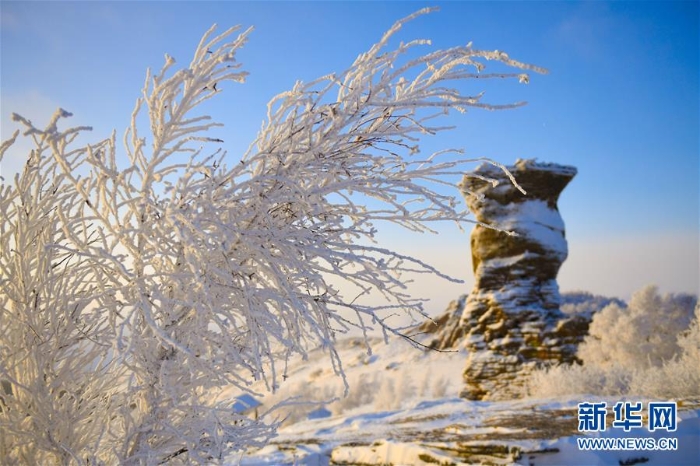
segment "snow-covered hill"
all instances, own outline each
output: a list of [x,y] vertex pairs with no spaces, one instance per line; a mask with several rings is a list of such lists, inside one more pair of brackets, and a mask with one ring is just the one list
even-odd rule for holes
[[[291,396],[300,396],[316,400],[318,404],[295,405],[275,412],[287,418],[275,440],[265,448],[231,456],[228,465],[265,465],[389,464],[398,465],[453,464],[520,464],[524,465],[567,464],[630,464],[645,463],[652,465],[700,464],[700,411],[698,403],[681,403],[678,415],[678,430],[672,433],[639,429],[626,433],[621,429],[611,429],[595,435],[608,438],[639,437],[651,438],[670,437],[678,439],[678,448],[674,451],[580,451],[577,442],[583,435],[578,431],[577,404],[586,401],[606,401],[612,407],[620,398],[583,397],[499,402],[468,401],[458,397],[466,355],[461,352],[445,353],[420,351],[401,339],[387,345],[380,340],[372,341],[373,353],[369,355],[360,338],[341,341],[338,346],[350,386],[349,395],[343,398],[343,382],[332,371],[327,356],[320,350],[311,353],[309,359],[290,366],[287,372],[288,378],[277,394],[263,398],[263,409]],[[333,402],[322,402],[335,397],[341,398]]]

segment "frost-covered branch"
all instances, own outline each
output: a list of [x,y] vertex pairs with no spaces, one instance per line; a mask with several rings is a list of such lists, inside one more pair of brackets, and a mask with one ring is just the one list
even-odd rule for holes
[[[109,311],[96,305],[103,277],[96,265],[72,251],[70,236],[90,244],[94,235],[84,214],[85,201],[50,153],[57,149],[68,164],[79,166],[86,150],[65,151],[66,146],[82,128],[60,132],[55,128],[58,119],[70,115],[59,109],[45,130],[39,130],[20,117],[15,118],[27,127],[25,134],[33,136],[36,146],[29,156],[23,172],[15,177],[13,185],[3,184],[0,190],[0,347],[0,463],[12,464],[82,463],[102,448],[112,411],[124,404],[124,395],[118,388],[125,371],[114,364],[109,325]],[[67,225],[66,219],[75,216],[84,220],[72,228]],[[12,144],[3,144],[0,153],[1,160]]]
[[[8,427],[0,445],[0,456],[8,461],[117,462],[124,464],[219,462],[229,451],[262,444],[274,435],[275,426],[234,414],[221,392],[231,387],[252,393],[262,384],[273,391],[285,376],[286,360],[319,345],[328,349],[334,369],[342,376],[342,365],[334,346],[338,332],[381,330],[387,335],[404,331],[389,324],[387,312],[424,316],[423,300],[410,297],[407,273],[443,274],[428,264],[374,243],[377,228],[386,221],[416,232],[431,232],[433,221],[468,222],[470,217],[454,196],[440,191],[461,177],[469,160],[455,160],[456,149],[422,156],[420,138],[449,129],[434,122],[450,110],[514,108],[484,103],[481,94],[464,95],[448,84],[474,78],[502,78],[528,82],[527,72],[545,70],[510,59],[505,53],[477,50],[470,45],[429,52],[414,59],[416,49],[429,46],[429,41],[412,41],[392,49],[389,42],[406,22],[430,10],[423,10],[399,22],[345,71],[296,85],[270,102],[265,123],[247,153],[230,165],[224,151],[202,152],[224,142],[206,135],[216,124],[208,116],[193,114],[198,104],[223,92],[227,81],[243,82],[245,75],[234,58],[251,30],[230,39],[237,27],[214,37],[210,28],[200,43],[189,66],[175,71],[175,60],[168,55],[160,72],[148,75],[123,139],[126,158],[118,156],[115,132],[104,141],[71,151],[71,144],[82,128],[58,131],[56,122],[70,114],[61,110],[44,131],[18,116],[37,146],[24,173],[2,189],[1,254],[3,320],[14,316],[12,330],[0,329],[1,366],[0,421]],[[45,424],[27,433],[25,424],[42,422],[44,409],[59,409],[68,398],[74,400],[64,433]],[[481,73],[489,59],[517,69],[518,73]],[[362,297],[372,291],[383,293],[387,305],[367,306]],[[150,130],[145,138],[138,123],[140,111],[146,111]],[[44,398],[9,407],[22,399],[20,393]],[[18,375],[29,360],[35,366],[23,379]],[[2,144],[0,154],[11,147],[14,139]],[[65,382],[73,398],[60,394]]]

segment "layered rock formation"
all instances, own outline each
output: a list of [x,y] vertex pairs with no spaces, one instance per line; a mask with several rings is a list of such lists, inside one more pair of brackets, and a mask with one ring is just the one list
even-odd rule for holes
[[[461,395],[470,399],[494,399],[511,397],[527,372],[546,362],[574,362],[576,346],[586,333],[588,322],[581,317],[567,318],[559,309],[560,299],[556,276],[568,252],[563,222],[557,207],[558,196],[576,174],[575,167],[538,163],[532,160],[518,160],[514,166],[508,168],[528,195],[523,195],[510,181],[501,168],[488,164],[481,165],[464,180],[462,187],[468,204],[478,221],[505,231],[477,225],[471,235],[472,262],[476,283],[470,295],[452,303],[445,314],[436,320],[437,326],[427,322],[420,330],[435,333],[431,347],[442,349],[464,346],[469,352],[464,378],[467,387]],[[492,180],[499,182],[494,188]]]

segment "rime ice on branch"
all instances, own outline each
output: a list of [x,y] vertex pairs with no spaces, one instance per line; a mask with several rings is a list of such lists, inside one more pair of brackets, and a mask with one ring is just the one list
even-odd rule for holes
[[[239,416],[220,395],[225,387],[253,394],[256,380],[272,391],[286,378],[286,360],[321,344],[327,349],[337,374],[344,374],[334,346],[336,335],[354,326],[364,332],[378,327],[386,334],[403,332],[386,321],[386,311],[423,315],[423,300],[410,297],[402,272],[439,273],[436,269],[416,259],[373,245],[378,220],[388,221],[414,231],[428,232],[433,221],[469,221],[469,214],[454,197],[435,190],[463,174],[467,160],[440,161],[441,152],[428,156],[420,154],[419,139],[448,128],[431,122],[451,110],[513,108],[522,104],[488,105],[480,94],[466,95],[447,86],[451,82],[482,78],[503,78],[525,83],[530,79],[523,71],[546,72],[540,68],[513,60],[503,52],[478,50],[469,45],[414,54],[429,41],[414,41],[390,47],[389,42],[407,21],[431,10],[423,10],[399,22],[346,70],[295,87],[271,100],[266,121],[249,151],[231,162],[220,145],[224,142],[205,133],[219,124],[193,112],[202,102],[225,93],[227,82],[245,81],[235,55],[247,40],[250,29],[230,40],[234,27],[215,37],[212,28],[205,34],[188,66],[177,71],[174,58],[167,55],[162,71],[148,75],[124,138],[125,160],[117,156],[116,134],[97,144],[75,149],[69,147],[76,129],[56,133],[55,120],[44,132],[23,121],[37,145],[33,170],[19,177],[15,186],[2,186],[0,232],[0,271],[9,276],[33,277],[36,282],[11,295],[0,290],[0,321],[10,320],[28,332],[23,322],[38,322],[31,330],[47,339],[16,338],[23,333],[0,330],[0,349],[19,344],[22,350],[0,358],[0,382],[10,381],[8,391],[25,394],[29,401],[1,413],[0,432],[17,432],[17,437],[0,437],[9,465],[19,456],[37,458],[36,464],[64,462],[66,455],[96,464],[209,463],[219,461],[228,453],[268,442],[276,427]],[[92,285],[79,307],[86,315],[72,335],[87,358],[107,352],[104,370],[90,372],[90,364],[65,366],[60,380],[87,380],[75,393],[110,384],[120,389],[107,414],[87,410],[85,404],[66,405],[56,382],[40,403],[32,399],[31,384],[47,385],[41,373],[21,370],[24,362],[53,356],[47,349],[62,347],[61,335],[49,327],[60,320],[42,318],[30,303],[47,303],[46,311],[76,316],[68,302],[44,294],[49,285],[62,288],[54,297],[75,297],[85,284]],[[46,244],[34,243],[32,251],[48,247],[72,258],[47,274],[45,264],[13,252],[13,243],[38,239],[35,231],[44,231]],[[347,283],[366,293],[376,288],[389,302],[383,308],[365,304],[360,296],[341,293]],[[24,427],[42,417],[80,421],[62,423],[66,431]],[[486,60],[516,68],[518,73],[484,73]],[[41,213],[38,203],[56,217],[26,215],[27,211]],[[148,126],[138,126],[141,111],[147,112]],[[51,209],[51,195],[60,198],[60,209]],[[22,316],[7,318],[5,308],[18,310]],[[3,415],[21,412],[21,422]],[[85,276],[71,274],[76,262]],[[0,159],[12,143],[0,145]],[[32,457],[18,449],[33,450]]]
[[[467,201],[478,221],[517,234],[513,236],[499,230],[480,225],[475,226],[471,236],[472,262],[476,285],[468,298],[458,301],[439,319],[440,329],[429,323],[423,324],[423,330],[437,332],[431,346],[441,348],[464,346],[470,351],[464,376],[466,387],[463,396],[474,399],[507,397],[524,372],[537,365],[549,361],[570,362],[574,360],[575,346],[582,321],[565,321],[559,307],[559,293],[556,276],[567,254],[564,224],[557,207],[558,196],[576,174],[575,167],[539,163],[529,160],[518,160],[509,170],[528,194],[523,194],[515,188],[503,172],[490,165],[483,164],[465,178],[462,186]],[[489,180],[498,180],[496,188]]]

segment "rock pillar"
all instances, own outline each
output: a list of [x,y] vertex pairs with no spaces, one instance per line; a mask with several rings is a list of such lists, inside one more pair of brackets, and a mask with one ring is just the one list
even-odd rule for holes
[[[574,362],[577,342],[583,337],[581,330],[588,323],[569,319],[559,310],[560,298],[556,276],[568,253],[564,224],[557,207],[558,197],[577,172],[574,167],[540,163],[530,160],[518,160],[514,166],[508,168],[528,195],[519,192],[501,169],[489,164],[483,164],[465,178],[462,186],[468,204],[478,221],[518,235],[514,237],[505,232],[479,225],[475,226],[471,236],[472,263],[476,284],[470,295],[452,304],[447,313],[438,319],[441,324],[431,345],[438,348],[462,347],[468,350],[467,366],[463,375],[466,387],[461,396],[471,399],[494,399],[511,397],[526,373],[545,362]],[[423,330],[429,331],[430,324],[423,324]],[[496,187],[489,180],[497,180]]]

